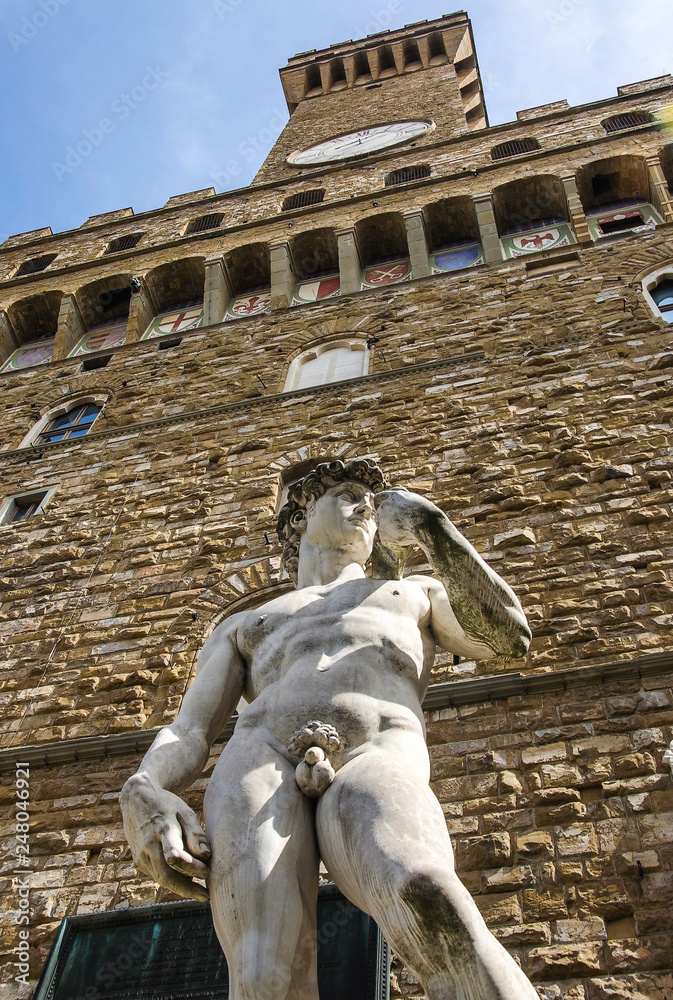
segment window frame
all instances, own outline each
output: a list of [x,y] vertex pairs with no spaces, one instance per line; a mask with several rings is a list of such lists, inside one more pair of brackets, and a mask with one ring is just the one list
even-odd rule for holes
[[[182,235],[186,236],[197,235],[204,232],[211,232],[223,228],[224,218],[224,213],[218,212],[212,212],[205,215],[194,217],[188,221]],[[216,218],[219,221],[215,222]]]
[[673,324],[673,319],[669,322],[665,317],[651,294],[661,283],[667,280],[673,281],[673,259],[671,262],[646,275],[642,280],[641,285],[644,299],[655,318],[666,324],[670,328]]
[[[49,253],[30,258],[26,258],[19,266],[12,277],[23,277],[44,272],[48,269],[51,265],[58,257],[58,253]],[[42,265],[30,267],[31,263],[33,265]]]
[[[90,405],[96,405],[100,407],[100,411],[96,417],[96,421],[103,412],[108,396],[98,393],[79,396],[60,403],[56,407],[50,406],[41,413],[40,417],[24,437],[18,448],[36,447],[36,448],[49,446],[50,442],[38,442],[39,438],[52,421],[78,407]],[[88,435],[79,435],[72,438],[66,438],[59,442],[51,442],[57,444],[75,441],[79,437],[83,437]],[[93,428],[94,420],[91,425]]]
[[146,234],[145,232],[135,232],[118,236],[111,239],[104,249],[102,256],[111,256],[128,251],[135,248],[141,241]]
[[361,375],[354,378],[362,378],[369,374],[370,350],[365,341],[358,338],[343,338],[338,340],[324,342],[306,349],[293,359],[289,367],[282,392],[287,393],[295,391],[308,391],[328,385],[335,384],[341,381],[349,381],[350,379],[336,379],[325,382],[317,383],[311,386],[298,386],[299,379],[302,367],[305,363],[316,359],[328,351],[346,348],[351,351],[363,353],[363,370]]
[[[42,514],[45,508],[50,501],[58,486],[52,486],[13,495],[7,498],[0,508],[0,528],[5,526],[19,524]],[[24,517],[14,520],[14,516],[20,506],[36,504],[36,509]]]

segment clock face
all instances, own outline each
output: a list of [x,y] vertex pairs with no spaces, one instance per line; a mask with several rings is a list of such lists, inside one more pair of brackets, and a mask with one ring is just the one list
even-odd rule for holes
[[325,140],[306,149],[292,154],[288,158],[288,163],[295,166],[308,166],[341,161],[361,156],[407,142],[435,128],[435,123],[428,120],[410,120],[375,126]]

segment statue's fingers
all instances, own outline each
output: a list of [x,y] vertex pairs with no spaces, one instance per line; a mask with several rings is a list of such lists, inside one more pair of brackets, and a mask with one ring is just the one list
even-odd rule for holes
[[176,823],[163,832],[161,838],[161,847],[165,863],[172,869],[179,872],[188,877],[206,878],[209,873],[207,866],[187,852],[183,841],[182,830]]
[[154,881],[184,898],[205,901],[209,898],[208,890],[185,875],[176,870],[168,864],[164,855],[164,848],[158,841],[146,847],[141,863],[136,863],[139,868],[149,875]]
[[206,879],[210,874],[208,866],[202,862],[185,853],[180,856],[169,856],[166,860],[168,865],[173,869],[191,878],[195,878]]
[[161,875],[160,884],[181,896],[188,899],[196,899],[203,902],[208,901],[209,897],[208,889],[202,885],[165,864],[165,869]]
[[177,813],[184,837],[184,842],[190,854],[202,861],[207,863],[211,856],[211,849],[206,835],[199,824],[194,814],[191,810],[184,810]]

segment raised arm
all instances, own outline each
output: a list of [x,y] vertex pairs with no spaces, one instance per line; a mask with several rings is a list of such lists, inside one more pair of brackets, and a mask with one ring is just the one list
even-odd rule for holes
[[160,731],[135,774],[124,785],[120,798],[125,830],[136,866],[160,884],[183,896],[208,899],[207,890],[191,879],[207,877],[210,848],[195,814],[175,793],[183,791],[200,775],[208,759],[210,747],[232,715],[243,692],[245,680],[245,668],[235,643],[235,631],[240,617],[233,616],[215,630],[204,646],[198,660],[196,678],[184,697],[180,710],[174,722]]
[[440,509],[424,498],[405,490],[391,490],[378,496],[379,533],[383,544],[396,551],[418,544],[427,556],[444,588],[430,584],[429,592],[432,608],[432,627],[439,645],[458,654],[484,659],[494,655],[515,658],[525,655],[531,640],[531,633],[519,601],[506,583],[488,565]]

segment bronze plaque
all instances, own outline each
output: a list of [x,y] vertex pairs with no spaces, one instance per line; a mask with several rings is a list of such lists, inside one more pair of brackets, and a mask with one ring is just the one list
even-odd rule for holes
[[[227,964],[214,931],[209,905],[185,902],[65,918],[61,925],[33,1000],[228,1000],[229,990]],[[320,888],[318,907],[318,973],[320,1000],[389,1000],[389,949],[374,921],[346,900],[333,885]]]

